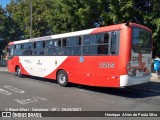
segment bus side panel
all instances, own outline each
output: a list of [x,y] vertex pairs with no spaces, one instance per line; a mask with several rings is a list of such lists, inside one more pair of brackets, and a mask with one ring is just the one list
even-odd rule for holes
[[119,87],[119,79],[118,62],[118,56],[83,56],[75,57],[71,56],[73,57],[68,57],[64,62],[64,63],[60,65],[58,69],[63,69],[68,73],[69,81],[73,83],[83,84],[88,85],[95,86],[114,87]]
[[40,77],[47,78],[55,79],[56,69],[66,60],[67,56],[21,56],[19,57],[21,65],[20,63],[19,65],[23,66],[22,69],[24,74],[28,74],[34,76]]
[[57,69],[48,75],[43,78],[45,78],[49,79],[56,80],[56,76],[57,72],[58,69]]
[[21,69],[21,73],[27,75],[29,75],[29,73],[25,70],[20,62],[20,60],[18,56],[15,56],[6,62],[9,62],[7,63],[8,65],[8,71],[14,73],[16,72],[16,68],[18,65]]
[[15,70],[13,69],[11,60],[7,60],[7,68],[9,72],[13,73]]
[[15,56],[14,56],[8,60],[7,63],[8,71],[13,73],[17,71],[15,71],[16,69],[15,68],[16,66],[19,62],[19,57]]
[[[75,56],[73,57],[71,56],[69,57],[57,68],[51,73],[48,75],[44,77],[47,78],[55,80],[58,72],[59,70],[63,70],[67,72],[69,78],[69,82],[80,83],[81,83],[80,80],[81,82],[84,78],[84,74],[83,76],[84,73],[81,71],[84,71],[79,68],[82,67],[79,63],[79,57]],[[59,58],[61,57],[60,55]],[[77,62],[78,60],[78,64]]]
[[132,28],[128,26],[124,26],[120,33],[120,56],[119,67],[120,75],[124,75],[128,74],[127,70],[127,66],[131,58],[131,42],[132,32],[131,30]]
[[119,87],[119,79],[118,75],[112,76],[111,74],[109,75],[104,75],[100,74],[102,75],[96,74],[94,77],[94,82],[93,86],[97,86],[110,87]]
[[[46,76],[43,77],[47,78],[56,79],[56,74],[57,70],[63,69],[64,70],[68,73],[69,81],[75,83],[94,86],[114,87],[118,87],[119,86],[119,82],[118,63],[118,56],[70,56],[60,64],[60,66]],[[16,66],[18,66],[21,68],[22,72],[22,74],[30,75],[30,74],[26,72],[25,68],[21,65],[22,60],[20,61],[19,57],[14,56],[9,62],[9,67],[10,65],[12,69],[10,69],[10,71],[15,72]],[[60,55],[57,59],[61,57]],[[51,59],[54,57],[50,57]],[[28,56],[27,59],[28,61]],[[35,60],[35,57],[34,58]]]

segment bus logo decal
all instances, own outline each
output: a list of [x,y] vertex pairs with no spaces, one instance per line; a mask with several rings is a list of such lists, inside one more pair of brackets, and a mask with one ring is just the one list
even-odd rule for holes
[[55,64],[56,66],[58,63],[56,59]]
[[81,55],[79,61],[82,62],[84,62],[84,57],[82,56]]
[[43,65],[42,64],[40,60],[38,60],[37,64],[39,65]]

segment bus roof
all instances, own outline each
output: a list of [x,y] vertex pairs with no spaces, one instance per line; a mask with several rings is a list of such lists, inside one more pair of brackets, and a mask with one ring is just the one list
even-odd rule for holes
[[[57,39],[70,37],[79,36],[91,34],[95,34],[97,33],[110,31],[115,30],[119,30],[125,27],[127,27],[127,23],[120,23],[122,24],[118,24],[106,26],[102,27],[89,29],[85,30],[78,31],[65,33],[53,35],[40,37],[28,39],[22,40],[11,42],[10,41],[9,45],[16,44],[31,42],[37,41],[48,40]],[[149,28],[139,24],[133,23],[129,23],[128,25],[133,27],[133,26],[142,28],[148,30],[150,32],[152,31]]]

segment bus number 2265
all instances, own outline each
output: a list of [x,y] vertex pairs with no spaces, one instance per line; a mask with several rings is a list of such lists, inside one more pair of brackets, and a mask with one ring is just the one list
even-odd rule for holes
[[115,63],[111,62],[100,62],[99,64],[99,68],[114,68],[115,67]]

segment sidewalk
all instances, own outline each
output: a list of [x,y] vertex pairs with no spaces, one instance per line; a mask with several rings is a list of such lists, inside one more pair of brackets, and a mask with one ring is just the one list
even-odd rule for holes
[[150,81],[160,82],[160,75],[158,75],[155,73],[151,73],[151,76]]
[[0,72],[8,72],[7,67],[0,67]]

